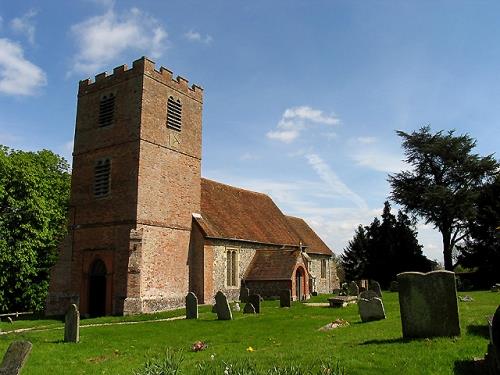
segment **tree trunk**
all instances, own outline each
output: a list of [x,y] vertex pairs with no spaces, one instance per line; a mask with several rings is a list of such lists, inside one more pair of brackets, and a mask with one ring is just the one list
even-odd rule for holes
[[443,250],[444,264],[445,270],[453,271],[452,251],[451,240],[451,235],[452,234],[447,231],[443,231],[442,233],[443,241]]

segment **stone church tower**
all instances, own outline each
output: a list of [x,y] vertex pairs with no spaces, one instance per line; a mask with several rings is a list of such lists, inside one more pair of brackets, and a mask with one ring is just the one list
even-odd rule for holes
[[181,77],[174,78],[168,69],[155,70],[154,62],[142,57],[129,70],[125,65],[115,68],[112,75],[98,74],[93,82],[86,80],[79,83],[68,237],[61,246],[59,262],[53,267],[46,314],[62,314],[69,303],[78,303],[82,314],[98,315],[107,314],[129,314],[162,310],[182,304],[189,287],[189,251],[193,213],[200,213],[202,109],[203,91],[199,86],[188,86],[188,81]]

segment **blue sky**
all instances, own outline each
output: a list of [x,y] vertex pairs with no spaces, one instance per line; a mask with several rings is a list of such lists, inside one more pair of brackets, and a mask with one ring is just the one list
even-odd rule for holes
[[[429,122],[433,130],[456,129],[458,133],[468,133],[478,141],[477,152],[484,155],[497,152],[499,135],[500,73],[500,3],[493,1],[110,1],[103,0],[36,1],[0,2],[0,143],[18,149],[34,150],[48,148],[71,159],[78,81],[134,60],[144,55],[205,88],[202,175],[208,178],[270,194],[285,213],[303,217],[337,253],[341,252],[358,224],[368,224],[379,214],[390,191],[386,175],[405,168],[402,151],[395,130],[413,131]],[[442,261],[440,235],[429,226],[419,225],[420,239],[426,255]]]

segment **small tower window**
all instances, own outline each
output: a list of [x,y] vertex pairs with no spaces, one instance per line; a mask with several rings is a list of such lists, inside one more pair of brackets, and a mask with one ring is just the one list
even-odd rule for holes
[[115,97],[113,93],[108,94],[110,95],[105,95],[101,98],[99,108],[99,117],[98,121],[99,127],[104,127],[112,125],[113,121],[114,113],[115,101]]
[[182,109],[182,105],[179,99],[175,99],[171,96],[169,96],[167,104],[167,127],[180,132],[181,130]]
[[226,251],[226,268],[227,276],[226,283],[228,287],[237,286],[238,284],[238,271],[237,254],[237,250],[233,249],[231,249]]
[[108,195],[110,190],[110,176],[111,162],[109,158],[105,158],[107,159],[102,159],[97,161],[94,168],[94,197],[104,197]]

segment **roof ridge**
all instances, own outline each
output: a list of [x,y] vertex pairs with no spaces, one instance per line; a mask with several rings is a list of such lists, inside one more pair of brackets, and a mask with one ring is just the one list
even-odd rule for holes
[[207,181],[220,185],[221,185],[237,190],[243,191],[249,193],[255,194],[262,195],[272,200],[272,198],[268,194],[251,190],[239,187],[225,183],[224,183],[210,179],[203,177],[200,179]]

